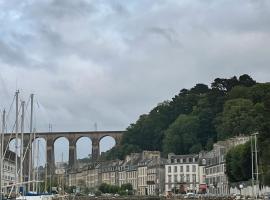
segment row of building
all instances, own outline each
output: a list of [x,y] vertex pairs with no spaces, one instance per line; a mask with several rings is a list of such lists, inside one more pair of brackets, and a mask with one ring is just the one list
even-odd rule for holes
[[229,149],[239,144],[243,144],[249,140],[249,137],[237,137],[224,141],[220,141],[213,145],[213,150],[207,152],[203,151],[198,154],[182,155],[177,155],[170,153],[166,159],[162,158],[159,151],[144,151],[141,153],[133,153],[125,158],[125,160],[119,160],[96,163],[93,163],[86,166],[68,171],[68,180],[69,186],[84,186],[90,188],[96,188],[102,183],[106,183],[112,185],[116,185],[120,186],[127,183],[132,184],[134,193],[138,195],[153,195],[173,193],[185,193],[189,192],[200,193],[225,194],[229,194],[230,190],[226,174],[225,157]]
[[13,152],[9,150],[7,150],[4,157],[3,162],[3,172],[2,176],[0,171],[0,175],[2,187],[2,191],[5,193],[7,193],[9,192],[11,188],[10,185],[12,185],[14,183],[15,179],[15,158],[16,154]]

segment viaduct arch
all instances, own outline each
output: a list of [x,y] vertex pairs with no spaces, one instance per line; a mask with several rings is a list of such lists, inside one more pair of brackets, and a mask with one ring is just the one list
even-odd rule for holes
[[[100,149],[100,140],[105,137],[108,136],[112,137],[115,141],[117,146],[119,145],[124,131],[86,131],[84,132],[44,132],[36,133],[36,138],[41,138],[45,139],[46,143],[46,154],[49,171],[50,170],[54,171],[55,166],[54,147],[54,143],[58,138],[63,137],[67,138],[69,142],[69,167],[71,168],[75,168],[76,166],[76,159],[77,161],[76,154],[76,146],[77,140],[81,138],[82,137],[89,137],[92,142],[92,156],[93,160],[97,160],[99,158],[100,154],[99,155]],[[30,134],[28,133],[24,133],[24,139],[23,143],[24,149],[27,149],[28,143],[30,139]],[[5,148],[14,137],[9,134],[5,134],[4,139],[5,137],[5,143],[4,141],[5,146]],[[24,169],[28,169],[28,164],[30,163],[25,162],[24,167]],[[30,155],[27,152],[26,156]],[[28,158],[26,157],[26,161]]]

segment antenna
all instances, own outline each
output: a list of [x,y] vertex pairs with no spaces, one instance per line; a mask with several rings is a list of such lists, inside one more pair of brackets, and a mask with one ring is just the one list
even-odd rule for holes
[[98,126],[96,122],[94,124],[94,131],[97,131],[98,130]]
[[52,124],[49,123],[49,131],[51,134],[52,130]]

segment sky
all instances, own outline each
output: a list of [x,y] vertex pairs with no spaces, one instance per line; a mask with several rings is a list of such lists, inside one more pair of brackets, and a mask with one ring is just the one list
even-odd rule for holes
[[159,103],[170,99],[183,88],[190,88],[197,83],[210,84],[216,77],[227,78],[235,75],[248,74],[259,82],[268,82],[270,70],[270,0],[130,0],[37,0],[0,0],[0,109],[8,109],[16,89],[21,89],[21,99],[28,101],[30,93],[34,93],[36,102],[35,116],[35,125],[38,131],[47,131],[50,123],[53,127],[53,131],[87,131],[95,130],[95,122],[98,130],[123,130],[138,119],[139,115],[148,112]]

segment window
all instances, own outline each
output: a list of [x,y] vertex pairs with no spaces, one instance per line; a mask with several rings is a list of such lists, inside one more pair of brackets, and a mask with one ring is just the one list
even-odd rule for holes
[[174,172],[177,172],[177,166],[174,166]]
[[196,172],[196,165],[192,165],[192,172]]
[[183,166],[180,166],[180,172],[183,172]]
[[174,175],[174,182],[178,182],[178,180],[177,175]]
[[174,159],[171,159],[171,163],[174,163]]
[[187,165],[186,168],[186,172],[189,172],[189,165]]
[[171,175],[168,175],[168,181],[169,183],[173,181],[170,179],[172,179]]
[[192,180],[195,184],[196,182],[196,174],[193,174],[192,176]]
[[190,164],[193,160],[192,158],[189,158],[189,159]]
[[186,182],[190,182],[190,175],[188,173],[186,176]]
[[202,164],[205,165],[206,165],[206,159],[202,159]]
[[171,173],[171,166],[168,167],[168,172]]
[[180,182],[182,182],[183,184],[184,180],[184,175],[182,173],[180,176]]
[[184,159],[183,157],[183,163],[187,162],[186,161],[185,157]]

